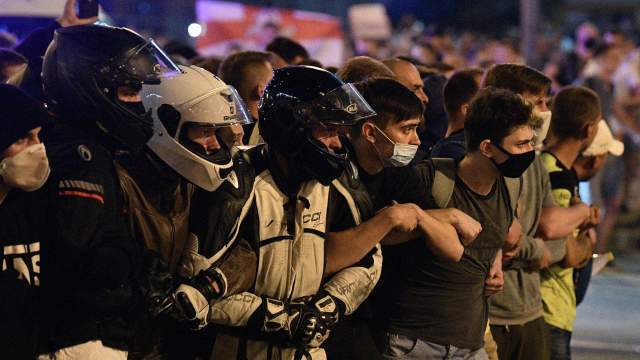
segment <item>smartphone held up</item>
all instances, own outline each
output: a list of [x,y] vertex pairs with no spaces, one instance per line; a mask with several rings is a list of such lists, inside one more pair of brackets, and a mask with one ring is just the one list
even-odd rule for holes
[[98,0],[77,0],[77,12],[78,18],[84,19],[88,18],[97,17],[99,12],[99,4]]

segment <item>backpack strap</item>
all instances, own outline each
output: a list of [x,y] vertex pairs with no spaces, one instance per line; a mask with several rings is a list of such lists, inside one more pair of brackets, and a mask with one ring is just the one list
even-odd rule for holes
[[456,169],[456,165],[454,159],[448,158],[432,158],[431,160],[434,166],[435,173],[434,174],[431,191],[432,197],[437,207],[442,209],[446,208],[449,203],[453,193],[455,185]]
[[[433,199],[438,208],[446,209],[454,192],[456,172],[456,167],[454,159],[448,158],[432,158],[431,160],[434,166],[435,173],[433,179],[431,191]],[[509,199],[509,205],[514,216],[517,216],[518,202],[522,191],[523,177],[514,178],[503,177],[506,185]]]

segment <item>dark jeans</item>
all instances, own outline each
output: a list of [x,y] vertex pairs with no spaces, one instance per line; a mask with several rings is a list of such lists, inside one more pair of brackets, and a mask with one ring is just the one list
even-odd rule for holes
[[338,322],[332,331],[329,338],[324,342],[323,347],[327,355],[327,359],[334,360],[378,360],[382,358],[375,344],[368,322],[363,319],[346,317],[344,321]]
[[593,259],[590,259],[587,264],[583,267],[579,269],[574,269],[574,279],[576,299],[576,304],[579,305],[583,300],[585,296],[590,282],[593,263]]
[[545,339],[545,320],[541,317],[521,325],[490,325],[491,332],[498,348],[498,358],[501,360],[537,360],[542,359],[545,353],[546,344]]
[[570,345],[572,332],[568,331],[546,324],[547,340],[548,345],[547,353],[544,359],[557,360],[571,360],[571,354]]

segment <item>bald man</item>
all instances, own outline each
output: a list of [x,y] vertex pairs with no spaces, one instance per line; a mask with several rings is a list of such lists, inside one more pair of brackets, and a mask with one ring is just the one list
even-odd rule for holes
[[262,142],[257,125],[258,118],[258,104],[266,86],[273,76],[273,68],[270,62],[271,58],[271,54],[267,52],[249,51],[242,51],[226,57],[220,66],[219,75],[222,80],[228,84],[234,86],[245,103],[254,121],[253,124],[245,125],[244,134],[238,138],[239,130],[243,130],[242,127],[228,127],[232,134],[220,134],[225,144],[229,138],[235,142],[242,140],[240,144],[234,143],[234,145],[239,145],[246,144],[251,145]]
[[367,56],[357,56],[349,59],[346,62],[342,67],[337,70],[336,75],[347,83],[353,83],[375,78],[395,78],[395,73],[380,61]]
[[394,59],[383,60],[383,64],[387,66],[395,75],[395,79],[411,90],[422,102],[425,107],[429,100],[424,91],[424,85],[416,66],[409,62],[401,59],[394,58]]

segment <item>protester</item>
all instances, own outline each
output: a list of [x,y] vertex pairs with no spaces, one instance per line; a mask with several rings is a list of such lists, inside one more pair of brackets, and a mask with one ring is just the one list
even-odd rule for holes
[[[246,51],[248,52],[239,52],[229,56],[222,62],[218,73],[221,79],[230,85],[236,88],[247,107],[253,120],[253,122],[244,126],[244,136],[240,145],[244,144],[253,145],[262,142],[257,125],[258,121],[258,107],[259,101],[263,94],[267,83],[270,81],[273,75],[273,68],[269,61],[269,54],[264,52]],[[233,133],[238,134],[240,129],[236,127],[229,128]]]
[[464,135],[464,121],[471,101],[480,88],[480,79],[483,74],[482,70],[476,69],[466,69],[455,73],[447,82],[444,88],[444,102],[448,117],[448,126],[445,138],[437,142],[431,151],[431,158],[451,158],[458,159],[463,157],[466,151]]
[[[551,187],[557,206],[566,207],[579,203],[578,178],[572,167],[578,156],[591,145],[596,135],[601,114],[600,103],[597,94],[585,87],[566,87],[554,97],[551,128],[551,145],[540,155],[549,173]],[[573,269],[583,267],[591,258],[594,242],[592,227],[599,222],[597,210],[593,219],[589,219],[580,225],[576,232],[566,240],[566,253],[561,263],[553,265],[541,273],[541,283],[540,287],[544,306],[544,318],[547,326],[549,351],[544,358],[557,359],[571,359],[570,345],[571,333],[576,312],[576,295],[574,286]]]
[[412,91],[420,100],[425,106],[429,101],[424,91],[424,85],[417,69],[414,65],[407,61],[399,59],[389,59],[382,62],[393,71],[396,80],[404,85]]
[[351,58],[345,62],[345,64],[337,70],[336,75],[345,82],[354,83],[366,80],[370,78],[394,78],[395,74],[383,63],[377,60],[367,56],[357,56]]
[[359,223],[359,213],[351,195],[332,190],[327,186],[344,171],[348,163],[339,135],[359,120],[371,117],[374,113],[353,87],[344,83],[325,70],[312,67],[298,66],[278,69],[267,86],[260,105],[260,131],[267,145],[252,149],[247,156],[256,172],[247,174],[255,189],[247,203],[249,207],[239,217],[239,234],[253,245],[259,256],[258,274],[252,290],[223,300],[213,308],[220,324],[237,327],[244,331],[218,333],[213,352],[220,359],[242,357],[259,358],[274,356],[291,360],[298,357],[325,358],[324,351],[320,347],[336,323],[354,311],[366,298],[375,285],[380,274],[381,258],[379,247],[370,252],[361,263],[345,268],[323,280],[325,265],[325,238],[335,220],[333,196],[344,197],[349,205],[348,213]]
[[[439,208],[454,207],[466,213],[483,224],[483,230],[471,244],[465,246],[464,254],[459,264],[439,260],[420,243],[412,243],[405,251],[400,275],[391,283],[386,291],[384,328],[380,343],[385,358],[426,358],[450,356],[463,358],[486,359],[487,355],[482,347],[489,307],[485,295],[485,280],[501,271],[502,248],[514,218],[511,198],[517,197],[519,184],[502,176],[519,177],[535,157],[530,142],[533,137],[531,126],[531,107],[509,91],[487,89],[481,93],[471,105],[465,128],[468,153],[459,163],[426,161],[417,165],[420,174],[430,186],[414,189],[413,193],[404,195],[426,208]],[[462,180],[452,184],[438,180],[437,171],[450,179],[455,176]]]
[[[354,155],[353,160],[359,179],[350,173],[340,178],[342,185],[349,189],[359,184],[370,199],[374,216],[356,228],[350,221],[340,221],[334,231],[345,230],[343,236],[332,236],[328,239],[327,272],[357,262],[381,240],[387,249],[410,240],[422,241],[436,255],[452,261],[459,261],[463,250],[462,242],[471,242],[480,230],[480,224],[455,209],[448,209],[435,214],[423,211],[412,204],[394,204],[394,199],[405,191],[411,191],[422,184],[411,182],[414,178],[406,175],[414,170],[409,165],[419,143],[416,130],[420,123],[423,109],[420,100],[406,87],[391,79],[379,78],[366,81],[357,85],[362,95],[378,114],[374,117],[363,121],[351,128],[349,148]],[[370,334],[370,324],[376,312],[367,301],[355,314],[337,325],[333,335],[326,344],[328,358],[336,359],[363,359],[380,358]],[[388,256],[384,258],[383,272],[386,276],[394,270]],[[368,236],[355,236],[360,228],[368,227]],[[465,235],[463,241],[456,239],[456,230]],[[339,261],[342,266],[333,265]]]
[[308,51],[300,44],[294,40],[286,37],[281,36],[277,36],[267,44],[265,50],[269,52],[273,52],[283,59],[286,63],[290,65],[294,65],[299,63],[303,60],[308,59],[309,57]]
[[[519,207],[518,218],[522,225],[523,237],[517,246],[512,248],[506,261],[505,282],[505,291],[494,295],[490,300],[491,333],[498,345],[498,354],[500,358],[522,357],[536,359],[542,356],[546,346],[542,308],[542,303],[539,290],[540,277],[537,270],[562,259],[565,255],[565,240],[549,241],[563,238],[571,234],[574,228],[586,220],[590,215],[589,207],[583,204],[578,204],[568,209],[556,207],[551,194],[548,175],[538,154],[532,164],[524,173],[522,179],[522,190],[518,203],[529,205]],[[546,105],[546,99],[551,83],[550,79],[538,71],[526,66],[514,64],[498,64],[488,70],[483,81],[483,85],[509,89],[518,93],[529,103],[534,106],[536,136],[534,144],[538,150],[545,142],[552,115]],[[507,344],[519,344],[511,347]]]
[[39,330],[41,266],[41,251],[46,246],[46,220],[49,215],[46,192],[39,190],[46,182],[50,172],[46,150],[39,137],[42,127],[47,125],[51,120],[40,103],[15,87],[3,84],[0,88],[0,188],[0,244],[3,250],[0,254],[0,315],[3,320],[0,329],[0,356],[4,359],[20,359],[35,358],[42,341]]

